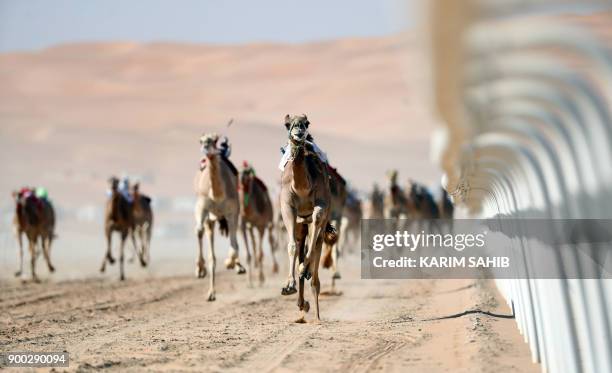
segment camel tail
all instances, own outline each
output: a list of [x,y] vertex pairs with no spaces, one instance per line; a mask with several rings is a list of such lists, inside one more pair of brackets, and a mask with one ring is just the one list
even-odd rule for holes
[[222,235],[227,237],[229,232],[229,229],[227,220],[225,218],[221,218],[219,221],[219,228]]

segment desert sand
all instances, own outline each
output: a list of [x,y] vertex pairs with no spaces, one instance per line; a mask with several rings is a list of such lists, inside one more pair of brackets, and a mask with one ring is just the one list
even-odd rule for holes
[[[414,38],[406,35],[385,38],[355,39],[297,45],[202,46],[164,43],[140,44],[122,42],[68,45],[32,52],[0,55],[0,283],[0,351],[69,351],[72,370],[155,371],[345,371],[538,371],[512,317],[491,282],[461,281],[377,281],[360,279],[357,253],[341,259],[340,296],[322,296],[322,323],[294,324],[297,315],[296,296],[280,296],[287,266],[281,266],[281,275],[269,276],[263,287],[248,288],[246,278],[219,268],[217,302],[205,302],[207,282],[193,278],[196,243],[194,232],[192,179],[200,158],[197,140],[202,131],[226,133],[233,143],[233,161],[250,160],[275,194],[279,172],[276,168],[286,136],[282,123],[285,113],[307,113],[312,123],[311,131],[334,165],[363,193],[376,181],[384,185],[386,170],[397,168],[403,181],[411,177],[437,188],[441,171],[430,159],[429,141],[437,120],[430,114],[426,63]],[[143,191],[154,197],[155,220],[151,267],[143,269],[134,264],[127,265],[127,282],[119,283],[116,265],[102,275],[97,272],[104,253],[102,212],[108,176],[125,174],[141,179]],[[10,231],[13,207],[9,192],[25,184],[46,186],[58,211],[58,236],[51,255],[57,272],[50,275],[39,259],[40,284],[23,283],[12,275],[17,268],[16,245]],[[476,309],[491,312],[501,317],[477,313],[440,320],[435,319]],[[217,256],[224,259],[228,241],[219,239]],[[323,291],[329,287],[329,272],[322,272]],[[231,117],[235,122],[230,128],[224,126]]]

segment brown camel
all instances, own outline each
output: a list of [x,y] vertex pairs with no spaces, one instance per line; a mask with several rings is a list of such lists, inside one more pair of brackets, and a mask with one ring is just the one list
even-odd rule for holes
[[20,262],[19,269],[15,274],[16,277],[21,277],[23,272],[23,254],[22,235],[25,234],[29,242],[29,246],[32,281],[39,282],[35,267],[38,256],[38,252],[36,248],[38,240],[40,239],[43,254],[50,273],[55,271],[50,259],[51,244],[54,238],[55,216],[54,210],[50,201],[46,198],[38,198],[33,195],[33,190],[29,189],[23,190],[20,192],[13,192],[13,197],[16,205],[14,218],[13,220],[14,230],[19,246],[19,256]]
[[373,189],[370,195],[370,201],[368,213],[367,219],[383,219],[384,217],[385,206],[384,203],[384,194],[379,188],[377,184],[374,184]]
[[397,223],[399,219],[404,219],[410,217],[412,210],[409,199],[402,188],[398,185],[397,180],[398,172],[395,170],[388,172],[389,182],[389,190],[386,196],[384,206],[385,204],[385,219],[394,219]]
[[304,279],[311,279],[311,286],[314,298],[316,311],[316,321],[320,320],[319,305],[320,282],[318,275],[318,269],[323,241],[333,245],[337,238],[333,229],[328,223],[331,204],[331,195],[328,181],[329,177],[326,166],[313,151],[312,144],[307,141],[309,122],[306,115],[296,116],[286,115],[285,120],[285,125],[288,131],[290,145],[287,150],[290,157],[282,172],[281,191],[281,211],[288,238],[289,274],[287,282],[281,293],[285,295],[296,293],[295,267],[296,259],[299,259],[298,307],[302,313],[298,322],[304,322],[305,313],[309,311],[309,303],[304,300]]
[[[260,284],[264,282],[263,265],[263,237],[266,230],[268,231],[268,237],[273,263],[273,273],[278,273],[278,265],[275,254],[277,248],[274,239],[274,213],[271,200],[266,186],[262,180],[255,175],[254,169],[245,162],[243,169],[240,174],[239,190],[240,208],[240,226],[245,244],[247,255],[247,262],[249,269],[249,282],[251,282],[251,257],[249,247],[249,242],[247,236],[248,231],[252,244],[255,261],[255,266],[258,270]],[[258,242],[255,240],[254,229],[258,232]]]
[[422,219],[440,219],[440,211],[437,204],[428,188],[422,184],[410,180],[407,187],[409,200],[409,207],[412,207],[412,217]]
[[[109,179],[111,195],[106,204],[105,215],[105,234],[107,242],[107,249],[99,272],[105,272],[107,262],[114,264],[115,260],[112,255],[112,233],[117,231],[120,235],[119,263],[120,279],[121,281],[125,280],[124,263],[124,254],[125,240],[130,233],[134,225],[134,218],[131,203],[120,192],[118,187],[119,181],[115,176]],[[142,253],[138,252],[140,261],[144,267],[145,264]]]
[[[139,187],[139,183],[135,183],[132,189],[132,208],[133,222],[134,224],[131,233],[132,239],[136,253],[143,259],[143,265],[150,263],[150,244],[152,235],[153,219],[153,213],[151,203],[151,198],[144,194],[140,193]],[[140,242],[140,250],[137,249],[136,241]]]
[[[330,223],[334,226],[337,231],[338,237],[338,241],[341,242],[343,233],[341,227],[345,205],[348,193],[345,179],[333,167],[328,167],[330,192],[331,194]],[[332,272],[331,293],[335,293],[335,281],[341,278],[338,268],[338,258],[341,254],[338,243],[332,245],[324,244],[323,252],[321,262],[323,268],[331,268]]]
[[229,236],[230,242],[230,251],[225,263],[227,269],[236,268],[237,274],[243,274],[247,272],[240,263],[238,253],[237,232],[240,209],[238,191],[237,192],[238,181],[237,176],[229,165],[230,161],[221,155],[217,144],[219,137],[215,134],[206,134],[200,137],[201,150],[206,155],[206,165],[196,173],[195,188],[197,199],[195,208],[196,230],[198,241],[198,254],[196,270],[196,276],[201,279],[207,275],[203,253],[203,233],[207,235],[209,246],[210,286],[208,294],[208,301],[216,300],[215,281],[215,272],[216,260],[214,246],[214,223],[218,221],[221,233]]
[[340,237],[340,251],[343,252],[353,245],[357,244],[360,238],[361,220],[363,216],[361,200],[359,198],[355,190],[349,190],[345,206],[341,227],[342,234]]

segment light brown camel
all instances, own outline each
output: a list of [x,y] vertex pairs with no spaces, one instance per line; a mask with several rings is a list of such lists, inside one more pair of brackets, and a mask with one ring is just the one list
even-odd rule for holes
[[369,206],[367,218],[370,219],[384,219],[385,215],[384,216],[385,208],[385,200],[384,202],[385,197],[383,192],[379,188],[377,184],[374,184],[369,200]]
[[[118,188],[119,180],[115,176],[109,179],[111,195],[106,204],[105,213],[105,234],[107,242],[107,249],[99,272],[105,272],[107,262],[114,264],[115,260],[112,255],[112,233],[117,231],[120,235],[119,263],[120,279],[121,281],[125,280],[124,263],[124,254],[125,240],[130,233],[134,225],[134,221],[132,207],[129,201],[120,192]],[[142,253],[138,252],[140,261],[143,266],[145,265]]]
[[[249,282],[251,282],[251,257],[249,247],[249,242],[247,236],[248,231],[252,244],[255,261],[255,267],[258,268],[259,282],[263,283],[264,279],[263,266],[263,239],[266,229],[268,232],[268,239],[271,251],[271,255],[273,260],[273,273],[278,273],[278,264],[275,255],[277,249],[274,237],[274,213],[271,200],[266,186],[263,181],[256,176],[254,169],[245,162],[244,166],[240,174],[239,188],[240,208],[240,226],[245,244],[247,255],[247,262],[249,269]],[[254,229],[256,229],[258,234],[258,241],[255,240]]]
[[221,233],[229,236],[230,242],[229,256],[226,260],[225,264],[228,269],[236,268],[237,274],[243,274],[247,272],[240,263],[238,253],[237,232],[240,209],[238,191],[238,179],[231,166],[228,165],[230,161],[222,156],[217,145],[219,138],[217,134],[204,134],[200,139],[201,149],[206,157],[206,165],[197,172],[195,179],[195,188],[197,199],[195,207],[196,232],[198,240],[198,255],[196,269],[196,276],[201,279],[207,275],[203,253],[203,235],[206,231],[209,245],[210,287],[208,293],[208,301],[216,300],[215,281],[215,271],[216,261],[214,245],[214,223],[218,221]]
[[332,273],[331,290],[330,294],[335,294],[335,283],[341,276],[338,267],[338,257],[342,254],[339,247],[339,242],[341,242],[343,234],[341,225],[343,217],[344,209],[348,193],[345,179],[333,167],[328,167],[330,192],[331,194],[330,223],[337,231],[338,239],[338,243],[332,245],[324,244],[321,262],[323,268],[331,268]]
[[40,239],[43,254],[50,273],[55,271],[50,259],[51,244],[54,238],[55,219],[55,215],[53,207],[50,201],[46,198],[38,198],[33,195],[33,190],[28,189],[17,192],[13,192],[13,196],[15,203],[15,213],[13,221],[14,230],[19,246],[19,256],[20,262],[19,269],[15,274],[16,277],[21,277],[23,272],[23,256],[22,235],[25,234],[29,243],[29,247],[32,281],[39,282],[35,267],[38,256],[37,243]]
[[[151,198],[146,195],[141,193],[139,187],[139,183],[134,183],[132,190],[132,208],[133,222],[134,224],[131,233],[132,239],[136,253],[142,258],[142,264],[147,265],[150,261],[150,246],[152,234],[153,220],[153,213],[151,203]],[[139,251],[136,242],[139,241],[141,247]]]
[[285,296],[296,292],[295,265],[299,258],[299,271],[298,306],[301,312],[301,316],[298,322],[304,322],[305,313],[309,311],[309,303],[304,300],[304,279],[311,279],[311,286],[316,308],[316,321],[320,320],[319,305],[320,282],[318,272],[322,244],[324,240],[329,244],[334,244],[337,239],[335,232],[328,222],[331,204],[331,197],[326,166],[314,152],[311,144],[307,141],[309,121],[305,115],[297,116],[286,115],[285,120],[285,125],[288,131],[290,145],[286,151],[290,152],[290,157],[282,172],[281,191],[281,211],[288,238],[289,275],[286,285],[281,292]]
[[341,229],[342,233],[339,244],[341,252],[349,251],[350,247],[358,243],[360,239],[361,221],[363,217],[362,208],[362,204],[355,190],[349,190],[342,219]]

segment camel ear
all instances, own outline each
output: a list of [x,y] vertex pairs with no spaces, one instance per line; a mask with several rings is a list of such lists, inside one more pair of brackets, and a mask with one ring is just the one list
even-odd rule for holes
[[291,119],[289,114],[288,113],[285,117],[285,123],[284,123],[287,130],[289,130],[290,126],[290,119]]
[[18,197],[18,192],[16,191],[12,191],[11,196],[12,194],[12,197],[16,200]]

